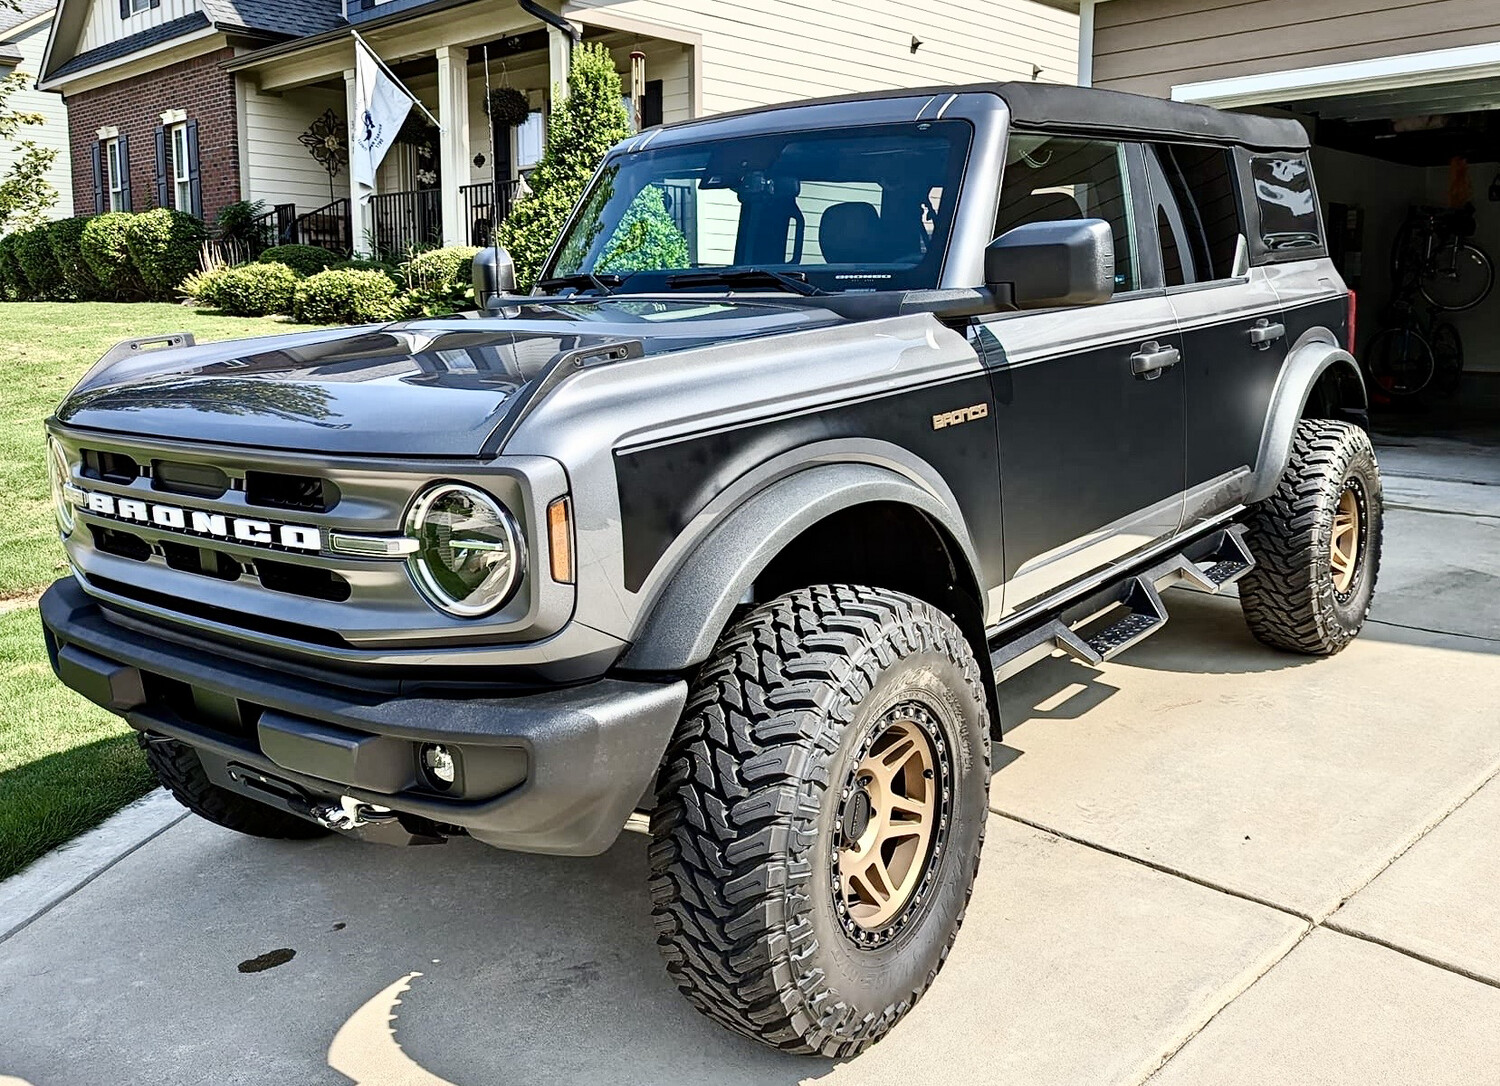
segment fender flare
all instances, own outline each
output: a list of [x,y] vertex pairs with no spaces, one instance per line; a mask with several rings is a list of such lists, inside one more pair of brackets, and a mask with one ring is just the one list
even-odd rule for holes
[[1359,392],[1358,411],[1368,410],[1368,396],[1360,368],[1351,354],[1341,347],[1333,335],[1325,329],[1314,329],[1305,335],[1294,345],[1281,369],[1270,403],[1259,447],[1257,462],[1244,500],[1247,505],[1263,500],[1273,493],[1290,459],[1295,432],[1313,389],[1326,372],[1337,367],[1351,377]]
[[801,470],[754,494],[725,516],[720,524],[680,561],[666,587],[652,605],[619,666],[628,670],[676,672],[706,661],[732,613],[770,561],[805,530],[835,512],[876,501],[909,505],[930,517],[957,542],[969,575],[977,586],[983,584],[976,550],[960,515],[930,491],[894,471],[867,463],[822,464]]

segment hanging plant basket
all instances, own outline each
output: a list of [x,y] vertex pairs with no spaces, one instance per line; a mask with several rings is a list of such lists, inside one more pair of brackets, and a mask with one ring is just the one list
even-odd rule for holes
[[413,107],[408,113],[395,138],[395,142],[421,147],[436,144],[438,131],[419,110]]
[[494,122],[508,126],[517,126],[525,123],[531,111],[529,102],[525,94],[515,88],[507,87],[499,87],[489,91],[486,97],[486,110]]

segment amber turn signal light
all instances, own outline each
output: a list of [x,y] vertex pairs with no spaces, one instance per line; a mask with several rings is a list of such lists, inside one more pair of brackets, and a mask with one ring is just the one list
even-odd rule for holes
[[570,584],[574,582],[572,529],[570,499],[563,497],[552,502],[547,508],[547,520],[551,575],[555,582]]

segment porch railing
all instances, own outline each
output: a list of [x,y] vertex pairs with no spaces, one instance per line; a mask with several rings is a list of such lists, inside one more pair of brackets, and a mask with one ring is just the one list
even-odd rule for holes
[[498,183],[486,182],[459,187],[459,196],[462,212],[462,220],[466,225],[469,245],[483,247],[493,244],[496,227],[509,216],[516,197],[519,181],[508,180]]
[[249,257],[255,259],[267,248],[278,245],[287,244],[295,240],[296,208],[294,203],[284,203],[257,217],[253,223]]
[[369,203],[374,249],[379,258],[388,260],[399,259],[414,251],[442,245],[442,228],[441,191],[437,189],[376,194],[370,198]]
[[348,198],[340,198],[312,211],[296,217],[290,238],[299,244],[320,246],[347,256],[353,251],[350,202]]

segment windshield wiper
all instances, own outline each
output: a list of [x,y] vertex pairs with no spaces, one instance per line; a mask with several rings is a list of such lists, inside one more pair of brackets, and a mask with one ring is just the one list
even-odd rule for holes
[[721,285],[730,286],[781,286],[794,293],[806,296],[825,294],[823,290],[807,282],[805,273],[796,272],[788,273],[759,268],[740,268],[687,273],[670,276],[666,281],[667,286],[674,289]]
[[536,286],[545,291],[555,291],[571,287],[578,291],[589,289],[598,291],[601,295],[608,296],[624,282],[623,276],[612,273],[597,274],[586,272],[544,279],[538,282]]

